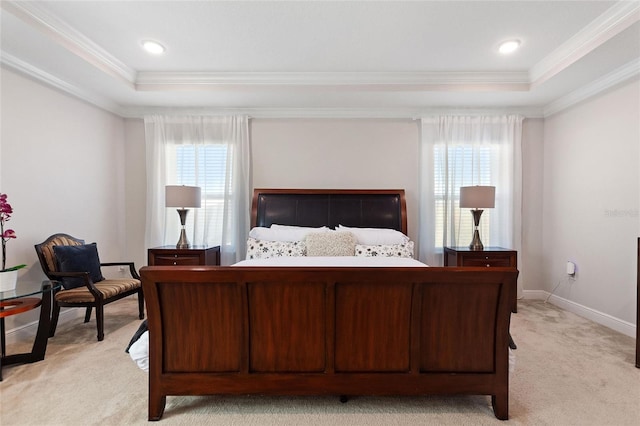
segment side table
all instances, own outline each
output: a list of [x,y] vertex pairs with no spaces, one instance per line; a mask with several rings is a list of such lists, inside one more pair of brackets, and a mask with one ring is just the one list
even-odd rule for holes
[[220,246],[207,247],[203,246],[195,246],[188,248],[179,249],[174,246],[163,246],[148,249],[148,266],[186,266],[184,265],[216,266],[220,266]]
[[[18,281],[15,290],[0,292],[0,347],[1,351],[0,362],[0,381],[2,381],[2,366],[21,363],[33,363],[44,359],[50,330],[51,317],[52,293],[62,285],[58,282],[47,281],[39,282]],[[40,313],[36,337],[31,352],[8,355],[6,353],[5,324],[5,317],[20,314],[37,308],[40,307]],[[41,297],[30,297],[40,295]]]
[[[472,250],[468,247],[444,247],[444,266],[481,267],[510,267],[517,268],[517,251],[500,247],[487,247],[483,250]],[[513,302],[512,312],[517,313],[517,295],[515,295]]]

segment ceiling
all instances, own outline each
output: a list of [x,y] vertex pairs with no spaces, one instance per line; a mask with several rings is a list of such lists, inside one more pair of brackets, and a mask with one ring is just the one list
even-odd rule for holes
[[[253,1],[1,1],[1,64],[120,115],[131,116],[160,111],[245,111],[260,114],[317,114],[370,115],[417,114],[432,110],[508,110],[546,116],[640,74],[640,1]],[[141,40],[154,39],[166,47],[165,55],[151,56],[141,49]],[[521,40],[521,48],[510,56],[497,53],[498,43],[514,38]]]

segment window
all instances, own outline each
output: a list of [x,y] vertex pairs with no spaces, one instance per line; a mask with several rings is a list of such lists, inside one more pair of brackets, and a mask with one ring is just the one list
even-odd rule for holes
[[145,240],[148,247],[171,244],[178,239],[180,221],[177,214],[168,212],[164,204],[165,200],[164,194],[166,185],[186,184],[200,186],[202,195],[201,208],[192,209],[187,216],[187,227],[188,237],[192,245],[220,246],[221,264],[228,265],[243,259],[245,251],[250,209],[250,153],[248,116],[181,115],[169,116],[152,115],[144,117],[147,160],[147,216]]
[[169,163],[175,165],[175,169],[169,172],[176,174],[170,179],[178,185],[188,185],[201,187],[202,195],[202,205],[200,209],[194,209],[187,217],[187,226],[195,230],[196,234],[208,235],[208,240],[219,242],[222,238],[222,231],[227,170],[228,144],[221,144],[210,143],[201,145],[193,145],[185,144],[171,145],[171,151],[169,155],[172,159]]
[[[477,145],[460,143],[456,144],[434,144],[434,165],[433,169],[435,212],[435,246],[441,251],[443,246],[466,246],[471,242],[474,228],[472,216],[468,209],[459,209],[459,187],[475,185],[491,185],[493,165],[498,159],[499,146],[487,144]],[[483,214],[479,229],[482,241],[485,246],[489,246],[491,241],[490,226],[491,209],[486,209]]]
[[431,265],[441,265],[443,260],[443,246],[468,246],[472,240],[473,218],[467,209],[459,209],[459,188],[463,186],[480,185],[496,186],[495,208],[484,210],[480,224],[481,239],[484,245],[520,248],[521,192],[521,157],[522,117],[515,115],[439,115],[422,118],[420,154],[420,202],[419,259]]

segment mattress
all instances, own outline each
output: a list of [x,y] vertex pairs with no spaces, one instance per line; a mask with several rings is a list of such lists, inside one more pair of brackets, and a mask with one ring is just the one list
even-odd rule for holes
[[349,256],[308,256],[290,257],[284,256],[264,259],[250,259],[241,261],[231,266],[245,267],[266,266],[293,267],[426,267],[429,266],[412,258],[392,257],[371,257]]

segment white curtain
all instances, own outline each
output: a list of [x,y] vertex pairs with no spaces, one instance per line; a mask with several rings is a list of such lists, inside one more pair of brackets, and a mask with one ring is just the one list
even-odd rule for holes
[[187,218],[187,233],[191,246],[220,246],[222,265],[232,264],[244,258],[249,224],[250,204],[250,149],[248,117],[244,116],[217,117],[213,116],[154,116],[145,116],[145,130],[147,169],[147,200],[146,247],[152,247],[176,244],[179,238],[180,224],[178,215],[174,208],[166,208],[164,202],[166,185],[190,185],[202,187],[202,208],[190,208]]
[[523,116],[506,116],[432,116],[422,118],[420,154],[420,205],[419,260],[433,266],[443,265],[442,247],[447,246],[468,246],[471,241],[472,215],[467,209],[458,209],[460,186],[487,185],[496,186],[495,209],[485,209],[480,222],[489,230],[488,235],[481,234],[482,244],[518,250],[518,266],[521,271],[521,216],[522,194],[521,145]]

